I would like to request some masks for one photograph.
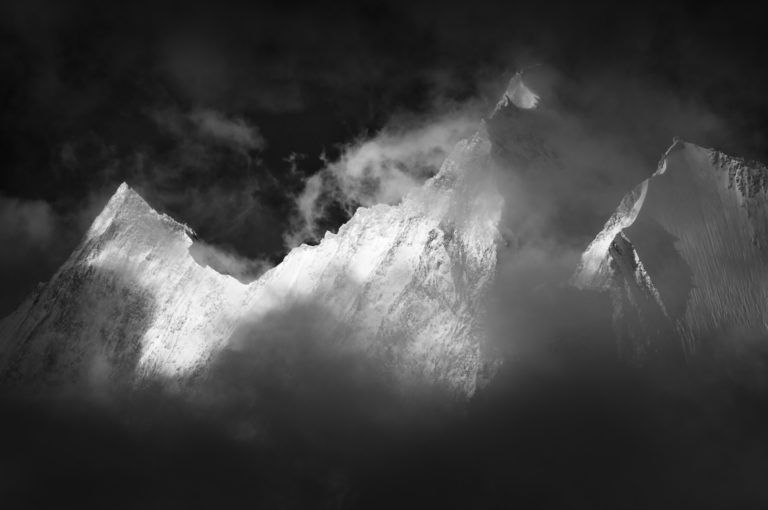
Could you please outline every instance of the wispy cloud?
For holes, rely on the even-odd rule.
[[[59,258],[63,258],[63,252],[72,247],[61,230],[61,221],[51,206],[47,202],[40,200],[27,200],[0,195],[0,243],[3,247],[0,251],[0,279],[3,283],[3,291],[0,295],[0,316],[4,316],[31,290],[36,282],[41,281],[50,276]]]
[[[234,116],[228,116],[221,112],[210,108],[203,108],[184,113],[174,109],[163,110],[152,112],[151,116],[158,126],[179,137],[198,137],[206,139],[211,142],[227,146],[232,149],[242,151],[261,150],[266,147],[266,141],[259,131],[258,127],[250,123],[242,117]]]
[[[263,260],[257,259],[250,259],[241,256],[231,251],[197,240],[190,246],[189,253],[198,263],[204,266],[208,266],[220,273],[229,275],[244,283],[249,283],[255,280],[266,271],[271,268],[271,264]]]
[[[358,206],[370,206],[381,203],[394,204],[402,200],[410,190],[420,186],[438,171],[447,154],[458,141],[468,136],[477,129],[479,118],[466,109],[439,115],[426,116],[418,119],[394,118],[380,131],[370,138],[362,138],[346,146],[338,159],[326,162],[326,166],[318,173],[307,179],[303,190],[295,199],[294,229],[285,235],[286,245],[294,246],[304,240],[316,240],[322,235],[318,223],[326,213],[326,208],[335,201],[350,213]]]
[[[19,248],[20,243],[35,247],[44,247],[50,240],[55,231],[55,214],[47,202],[40,200],[29,200],[0,196],[0,239],[5,248],[0,256],[3,260],[17,253],[17,249],[8,248]]]
[[[218,142],[230,145],[234,148],[239,148],[249,150],[260,150],[266,146],[266,141],[255,126],[251,125],[241,117],[226,117],[220,112],[210,109],[202,109],[191,112],[188,117],[193,123],[201,135],[209,137]]]

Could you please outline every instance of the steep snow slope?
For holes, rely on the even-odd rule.
[[[53,382],[64,382],[86,378],[97,384],[105,378],[140,378],[153,374],[168,376],[182,375],[194,370],[231,334],[242,311],[247,289],[236,280],[196,263],[188,251],[193,242],[190,230],[167,216],[156,213],[128,185],[122,184],[89,229],[80,245],[54,276],[0,325],[2,340],[2,363],[5,379],[47,379]]]
[[[662,351],[679,351],[687,355],[717,339],[728,342],[759,339],[768,336],[768,173],[765,167],[678,140],[666,152],[656,172],[623,199],[617,210],[584,253],[574,281],[579,287],[607,289],[613,295],[615,321],[625,354],[642,362]]]
[[[481,133],[467,141],[460,142],[445,162],[439,174],[396,206],[379,205],[358,210],[352,219],[335,234],[327,234],[318,247],[303,246],[292,251],[281,264],[262,278],[252,291],[251,300],[261,303],[255,313],[266,314],[287,302],[323,304],[343,331],[337,336],[354,339],[355,345],[375,353],[401,373],[443,382],[472,394],[483,364],[480,353],[482,304],[483,293],[493,277],[496,261],[497,226],[503,204],[487,171],[489,144]]]
[[[157,380],[177,384],[202,375],[224,348],[242,348],[244,342],[261,342],[276,333],[260,326],[281,313],[300,321],[318,321],[305,328],[328,339],[328,349],[349,350],[371,356],[398,379],[426,381],[466,395],[472,394],[485,369],[481,353],[483,295],[495,272],[497,229],[503,202],[493,185],[489,170],[490,145],[482,128],[473,138],[459,143],[435,177],[396,206],[379,205],[361,209],[335,234],[327,234],[318,246],[302,246],[291,251],[282,263],[248,285],[201,264],[189,253],[195,237],[188,228],[153,210],[128,185],[122,184],[69,259],[50,280],[0,325],[0,366],[5,383],[103,382],[121,380],[134,384]],[[321,313],[299,313],[309,307]]]

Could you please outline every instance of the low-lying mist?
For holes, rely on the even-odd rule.
[[[492,380],[467,401],[422,386],[394,384],[383,367],[361,353],[328,350],[333,328],[321,307],[306,304],[269,318],[258,326],[262,343],[247,342],[247,329],[239,346],[221,356],[196,392],[175,393],[161,387],[118,389],[87,395],[71,391],[44,397],[8,396],[1,401],[5,444],[0,462],[4,507],[152,508],[156,507],[391,508],[524,506],[546,508],[656,508],[750,506],[768,502],[764,479],[768,464],[765,437],[768,395],[760,378],[749,378],[730,364],[699,363],[671,368],[635,368],[616,359],[606,297],[565,288],[537,287],[526,296],[508,297],[517,310],[493,325],[493,350],[505,360]]]

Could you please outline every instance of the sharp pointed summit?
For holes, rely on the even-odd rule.
[[[497,103],[492,113],[492,116],[502,109],[510,105],[514,106],[521,109],[527,110],[536,108],[539,102],[539,96],[526,86],[523,81],[524,71],[522,70],[516,73],[509,81],[506,89],[501,98]]]

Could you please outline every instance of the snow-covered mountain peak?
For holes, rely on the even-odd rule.
[[[152,229],[194,237],[194,232],[187,226],[176,221],[164,214],[159,213],[153,208],[135,191],[127,183],[123,182],[108,201],[101,212],[93,222],[86,234],[86,238],[94,238],[102,235],[109,229]]]
[[[523,80],[524,71],[518,71],[510,80],[504,95],[513,104],[517,107],[523,109],[534,109],[538,104],[539,100],[539,96],[526,86]]]
[[[497,103],[493,111],[492,115],[494,115],[499,111],[507,106],[511,105],[524,110],[528,110],[536,108],[539,102],[539,96],[529,88],[526,85],[523,80],[524,71],[518,71],[510,80],[501,98]]]
[[[108,382],[116,379],[133,383],[157,380],[183,385],[192,380],[203,381],[224,351],[258,349],[310,320],[300,334],[323,344],[322,350],[366,356],[397,380],[426,382],[469,396],[487,372],[481,349],[483,338],[481,319],[485,293],[495,273],[497,232],[503,202],[490,177],[490,144],[482,128],[476,136],[457,145],[433,179],[395,206],[381,205],[359,209],[337,234],[327,234],[317,246],[302,246],[291,251],[282,262],[249,284],[217,272],[193,253],[194,233],[186,226],[154,210],[129,186],[122,184],[95,220],[79,246],[52,279],[0,325],[0,372],[6,381]]]
[[[623,198],[616,211],[583,254],[581,264],[574,277],[577,287],[609,290],[612,294],[619,326],[632,357],[646,358],[661,347],[653,339],[677,337],[679,349],[689,355],[718,334],[728,333],[729,337],[754,339],[768,335],[768,268],[765,249],[768,245],[768,168],[758,163],[753,163],[676,139],[663,156],[656,172]]]

